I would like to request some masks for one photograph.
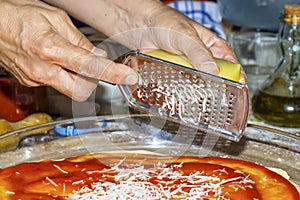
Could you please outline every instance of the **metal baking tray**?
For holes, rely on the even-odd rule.
[[[244,136],[239,142],[230,141],[220,137],[218,138],[214,135],[197,132],[193,129],[150,115],[139,115],[102,116],[68,119],[52,122],[45,124],[26,128],[5,134],[0,136],[0,146],[3,150],[0,154],[0,168],[4,168],[10,166],[20,163],[31,161],[37,161],[43,159],[57,159],[97,152],[116,151],[134,151],[149,152],[175,156],[185,155],[229,157],[251,161],[269,167],[279,168],[285,170],[290,176],[293,182],[300,185],[300,140],[296,137],[292,137],[280,133],[253,127],[246,128]]]

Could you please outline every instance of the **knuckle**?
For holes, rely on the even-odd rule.
[[[35,70],[30,71],[28,75],[32,80],[39,83],[43,83],[45,80],[45,73],[42,69],[41,71],[41,67],[36,67]]]
[[[44,80],[45,72],[44,72],[42,67],[38,66],[36,63],[32,62],[26,62],[25,59],[20,57],[20,58],[14,60],[14,63],[9,64],[12,65],[16,74],[17,74],[21,77],[24,82],[25,80],[27,85],[31,85],[35,82],[42,83],[42,80]]]
[[[48,34],[46,37],[48,37],[48,39],[44,39],[37,41],[36,45],[34,50],[37,55],[38,55],[41,60],[51,60],[58,55],[59,55],[60,51],[60,49],[51,38],[51,35]]]
[[[77,59],[79,63],[80,60],[82,62],[78,64],[81,66],[79,72],[81,74],[88,77],[97,78],[101,76],[103,72],[103,67],[102,65],[103,63],[100,64],[98,60],[94,57],[96,56],[88,56],[88,57],[80,59]]]
[[[55,12],[57,22],[60,23],[62,22],[71,24],[72,23],[70,18],[66,11],[65,11],[61,9],[57,9],[53,12]]]
[[[61,18],[66,19],[64,18],[69,18],[67,13],[63,10],[58,8],[54,8],[56,9],[53,9],[54,14],[60,17]]]

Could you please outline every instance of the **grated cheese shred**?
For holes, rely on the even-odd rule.
[[[122,165],[119,163],[109,169],[99,170],[99,173],[105,173],[111,171],[116,172],[114,178],[114,182],[95,182],[88,186],[84,186],[79,190],[68,196],[68,200],[101,200],[105,199],[122,200],[138,199],[149,200],[188,199],[186,200],[207,199],[212,199],[211,196],[213,194],[213,199],[220,200],[229,200],[222,191],[222,185],[229,183],[231,187],[234,187],[234,190],[245,189],[242,187],[250,187],[254,182],[247,176],[239,176],[222,180],[217,176],[208,176],[204,174],[204,172],[197,171],[188,175],[184,175],[180,170],[183,164],[177,164],[171,167],[161,163],[156,164],[151,168],[147,168],[142,165]],[[226,169],[221,169],[218,173],[222,172],[226,174]]]
[[[156,93],[157,98],[163,98],[162,104],[160,108],[158,108],[158,113],[165,116],[166,115],[170,117],[177,117],[187,123],[197,124],[202,121],[203,114],[211,111],[212,107],[211,103],[220,97],[215,98],[215,92],[211,88],[207,88],[202,84],[197,84],[189,83],[189,84],[179,79],[176,83],[166,84],[161,84],[156,87],[151,89],[152,92]],[[137,93],[138,98],[143,99],[141,98],[148,99],[148,92],[143,92],[143,89],[139,89]],[[228,106],[227,101],[228,101],[225,93],[222,93],[221,101],[223,106]],[[144,84],[144,87],[147,88],[147,85]]]

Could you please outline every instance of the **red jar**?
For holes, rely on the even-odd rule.
[[[11,77],[0,77],[0,119],[6,119],[7,121],[14,122],[19,121],[23,119],[29,115],[38,112],[47,112],[47,94],[46,87],[26,87],[20,84],[15,78]]]

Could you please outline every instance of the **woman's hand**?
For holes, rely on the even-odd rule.
[[[137,76],[133,70],[121,64],[117,64],[107,59],[105,51],[95,48],[74,26],[66,13],[58,9],[41,2],[33,0],[0,0],[0,64],[9,71],[24,85],[34,87],[34,86],[47,85],[52,87],[75,100],[82,101],[88,97],[98,84],[99,79],[113,83],[123,80],[123,83],[134,84],[137,80]]]
[[[212,32],[201,25],[185,16],[179,12],[165,5],[158,0],[86,0],[84,4],[80,1],[45,0],[46,1],[62,8],[72,15],[107,35],[113,39],[134,50],[140,49],[144,51],[151,49],[163,49],[178,54],[184,54],[189,58],[196,69],[215,74],[219,73],[219,69],[213,57],[224,59],[238,63],[233,52],[225,40],[217,36]],[[245,83],[245,75],[243,70],[241,70],[240,82]]]
[[[179,13],[175,10],[168,8],[169,7],[157,6],[160,8],[154,9],[153,13],[149,14],[145,21],[146,21],[148,27],[156,27],[154,28],[146,29],[141,40],[140,46],[144,47],[147,52],[147,48],[160,48],[176,54],[181,54],[185,55],[189,58],[196,69],[210,73],[215,75],[219,73],[219,68],[213,58],[218,58],[230,61],[238,64],[238,62],[232,50],[226,41],[213,33],[208,29],[196,22]],[[247,82],[243,68],[241,70],[239,82],[243,83]]]
[[[153,48],[155,49],[160,48],[176,54],[184,54],[189,58],[196,69],[217,75],[220,69],[213,58],[218,58],[230,61],[238,64],[238,62],[232,50],[226,41],[216,35],[208,29],[198,23],[175,10],[154,1],[148,1],[153,4],[152,8],[149,4],[147,8],[143,10],[144,15],[139,15],[144,17],[143,20],[148,28],[142,35],[139,46],[142,48]],[[246,82],[245,71],[241,68],[240,78],[239,82],[244,83]]]

